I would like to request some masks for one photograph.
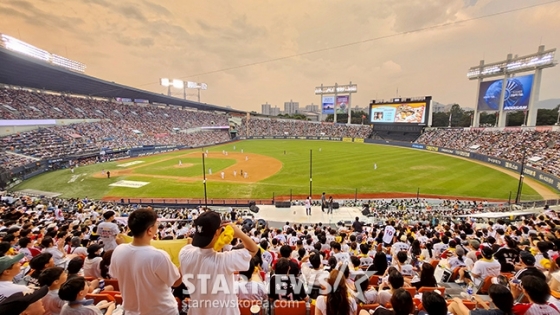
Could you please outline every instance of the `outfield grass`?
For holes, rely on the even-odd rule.
[[[512,191],[514,196],[517,189],[517,179],[486,166],[445,155],[410,149],[379,145],[322,141],[290,140],[247,140],[208,148],[209,151],[220,152],[224,150],[266,155],[279,160],[284,164],[280,172],[262,181],[252,184],[229,183],[217,181],[208,181],[207,188],[209,198],[270,198],[274,195],[304,194],[309,192],[310,149],[313,151],[313,193],[344,194],[365,193],[402,192],[428,194],[471,197],[507,199]],[[92,177],[93,172],[121,169],[117,165],[136,160],[144,161],[144,164],[161,161],[150,165],[136,165],[135,173],[190,177],[202,175],[201,158],[180,158],[183,164],[190,163],[191,167],[173,168],[178,162],[179,157],[190,151],[178,151],[172,153],[81,167],[73,174],[68,170],[61,170],[40,175],[17,186],[15,190],[27,188],[62,193],[62,197],[79,197],[100,198],[104,196],[139,197],[202,198],[203,194],[202,181],[182,182],[166,178],[149,178],[131,174],[109,179]],[[215,173],[234,164],[235,160],[225,159],[206,159],[206,166]],[[123,179],[137,181],[147,181],[151,183],[141,188],[109,187],[109,184]],[[522,200],[536,200],[542,198],[531,188],[524,184]],[[190,152],[202,152],[199,148]],[[79,175],[73,183],[69,181]],[[375,171],[374,162],[379,167]]]

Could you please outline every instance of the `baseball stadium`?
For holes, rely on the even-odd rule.
[[[390,314],[467,315],[476,308],[500,308],[502,314],[560,314],[560,207],[560,104],[548,111],[538,107],[541,85],[547,83],[545,74],[556,70],[555,49],[542,45],[499,60],[482,60],[465,69],[465,84],[476,85],[476,101],[465,111],[457,104],[445,106],[435,101],[441,91],[428,91],[423,95],[399,95],[382,99],[371,97],[364,110],[351,103],[357,93],[373,93],[357,83],[309,86],[309,94],[321,101],[316,110],[287,112],[294,102],[286,102],[284,114],[273,112],[267,101],[261,113],[224,104],[209,104],[199,101],[210,85],[181,79],[155,78],[166,94],[136,86],[116,83],[87,73],[85,64],[49,51],[15,36],[0,33],[0,192],[0,280],[33,289],[26,300],[23,287],[9,292],[0,287],[0,314],[31,314],[32,305],[42,300],[43,314],[79,314],[76,309],[91,308],[109,314],[170,314],[381,315]],[[259,294],[198,292],[200,274],[228,276],[226,289],[259,281]],[[141,287],[153,293],[153,306],[134,294]],[[511,307],[499,303],[496,291],[512,300]],[[439,303],[447,312],[439,313],[429,306]],[[275,291],[284,286],[293,292],[285,296]],[[44,301],[50,296],[59,302],[58,308]],[[150,4],[154,12],[166,10],[162,5]],[[214,302],[233,302],[233,306],[217,307]],[[300,280],[306,292],[294,290]],[[127,12],[142,18],[140,13],[128,7]],[[510,311],[533,309],[538,305],[540,312]],[[300,57],[296,55],[261,63]],[[321,283],[309,274],[323,276]],[[261,64],[250,61],[245,67]]]
[[[370,105],[371,123],[353,124],[283,119],[198,103],[118,85],[89,76],[75,69],[39,61],[11,48],[24,45],[17,39],[3,34],[2,68],[3,150],[2,186],[18,194],[67,198],[87,198],[124,204],[157,204],[181,207],[213,205],[231,207],[265,206],[261,215],[278,212],[274,209],[300,205],[295,216],[303,215],[302,207],[304,199],[320,200],[323,193],[339,206],[346,204],[362,205],[374,199],[412,198],[418,200],[466,200],[491,202],[501,205],[556,205],[560,182],[556,176],[560,171],[556,154],[559,134],[557,126],[518,127],[431,128],[431,96],[372,101]],[[335,110],[328,105],[330,89],[322,86],[315,91],[326,103],[324,111]],[[541,50],[536,56],[546,60],[555,50]],[[362,213],[356,207],[335,220]],[[341,91],[355,92],[355,85],[336,87]],[[553,58],[538,71],[556,64]],[[161,118],[159,124],[149,124],[156,116]],[[60,77],[55,82],[45,79],[53,76]],[[540,145],[528,146],[528,140]]]

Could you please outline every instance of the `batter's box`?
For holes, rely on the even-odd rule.
[[[133,181],[125,180],[120,180],[120,181],[110,184],[109,186],[123,187],[132,188],[139,188],[144,186],[150,183],[150,182]]]

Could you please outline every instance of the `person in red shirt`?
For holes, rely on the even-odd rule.
[[[530,303],[519,303],[513,306],[513,315],[558,315],[560,311],[556,306],[548,302],[551,294],[550,288],[544,279],[533,276],[524,276],[521,280],[521,287],[524,294],[528,299]]]

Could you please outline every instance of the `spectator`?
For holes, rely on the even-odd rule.
[[[352,298],[347,289],[344,275],[338,270],[331,271],[328,279],[329,289],[327,295],[321,295],[317,297],[315,315],[329,315],[334,313],[339,314],[357,314],[357,306],[356,301]]]
[[[519,251],[517,248],[517,243],[514,239],[509,236],[504,236],[505,246],[499,248],[493,256],[497,259],[501,266],[501,272],[511,272],[515,270],[515,265],[519,260]],[[503,229],[499,229],[502,231],[503,233]]]
[[[418,279],[413,279],[410,284],[412,286],[417,288],[418,289],[422,287],[437,287],[437,282],[434,275],[435,271],[434,267],[429,263],[423,263],[421,267],[421,269],[420,274]],[[418,280],[419,281],[414,281],[414,280]]]
[[[11,296],[1,301],[0,302],[0,314],[7,315],[41,315],[45,314],[45,310],[43,306],[42,299],[47,293],[49,288],[44,287],[40,289],[33,292],[20,292],[12,294]]]
[[[33,254],[30,249],[32,247],[33,243],[31,239],[27,237],[22,237],[21,239],[20,237],[18,244],[20,248],[19,252],[24,254],[26,259],[29,261],[33,258]]]
[[[529,299],[529,303],[522,303],[516,304],[513,308],[513,312],[515,315],[552,314],[558,314],[560,311],[556,306],[548,302],[551,292],[550,288],[545,280],[534,276],[528,275],[530,276],[524,276],[521,280],[521,286],[523,294]]]
[[[448,309],[446,300],[439,294],[435,292],[424,292],[422,295],[422,305],[425,311],[426,312],[420,312],[420,314],[435,315],[448,315]]]
[[[377,302],[377,296],[378,296],[377,292],[373,286],[370,289],[369,284],[369,278],[365,274],[361,274],[356,277],[355,283],[357,291],[356,298],[356,302],[362,304],[372,304]]]
[[[52,267],[46,269],[42,271],[39,277],[39,284],[42,286],[48,286],[49,291],[47,295],[43,299],[43,305],[47,313],[48,311],[50,315],[59,315],[61,311],[62,307],[65,303],[58,295],[58,292],[63,283],[67,281],[67,275],[63,268],[59,267]]]
[[[395,290],[390,298],[390,302],[394,310],[389,310],[382,306],[378,307],[374,312],[373,315],[408,315],[413,314],[415,308],[412,297],[409,292],[404,289],[400,288]]]
[[[128,218],[128,225],[133,237],[132,243],[119,245],[113,252],[109,273],[119,281],[119,287],[123,297],[123,308],[126,313],[177,315],[177,310],[175,300],[171,292],[171,287],[181,284],[181,276],[177,268],[172,263],[168,254],[161,250],[156,249],[150,245],[157,232],[157,215],[154,210],[143,208],[132,212]],[[150,288],[150,290],[140,289],[138,288]]]
[[[402,274],[397,270],[393,270],[389,273],[388,280],[389,290],[380,290],[378,294],[378,303],[381,305],[386,305],[390,301],[392,296],[394,296],[396,290],[401,289],[404,285],[404,279]]]
[[[258,274],[255,273],[256,270],[255,265],[252,259],[248,270],[239,272],[240,278],[236,283],[236,288],[237,296],[239,300],[254,300],[265,301],[267,298],[267,290],[264,284],[259,278]]]
[[[54,240],[50,237],[46,236],[41,242],[42,247],[44,248],[42,252],[51,254],[55,265],[58,266],[64,267],[67,261],[65,258],[67,256],[63,249],[64,239],[59,239],[57,243],[57,247],[54,246],[55,244]]]
[[[77,255],[82,257],[86,257],[88,255],[87,248],[81,246],[82,241],[81,241],[79,237],[75,237],[74,235],[71,240],[71,247],[70,254]]]
[[[475,263],[470,273],[476,286],[477,285],[488,277],[497,277],[500,275],[500,271],[501,267],[500,263],[493,258],[493,253],[491,247],[484,247],[481,252],[483,258]]]
[[[101,254],[103,250],[103,245],[97,244],[92,244],[87,249],[88,254],[84,262],[83,271],[85,277],[93,277],[97,279],[101,278],[100,263],[102,260]]]
[[[218,252],[213,248],[224,229],[219,213],[212,211],[205,211],[194,222],[195,232],[191,244],[182,248],[179,254],[181,273],[186,274],[191,274],[195,277],[187,278],[184,284],[188,287],[192,286],[197,289],[190,293],[191,301],[189,312],[194,315],[204,313],[203,309],[207,310],[211,309],[213,314],[239,314],[239,309],[237,305],[232,303],[214,304],[207,305],[208,301],[217,300],[222,301],[236,301],[237,297],[234,290],[233,273],[249,269],[251,258],[258,252],[258,246],[249,236],[244,233],[234,224],[229,225],[233,230],[233,237],[238,238],[242,241],[244,248],[225,252]],[[211,292],[205,289],[214,287],[217,283],[221,283],[219,292]],[[207,287],[202,283],[208,283]]]
[[[325,281],[328,278],[329,274],[328,272],[324,270],[321,260],[321,255],[318,251],[314,250],[309,253],[309,255],[303,258],[301,268],[303,277],[308,285],[311,289],[310,298],[316,299],[319,293],[321,287],[321,283]]]
[[[381,275],[385,274],[386,271],[388,266],[387,260],[387,256],[382,252],[377,252],[374,257],[373,259],[373,263],[368,269],[368,271],[375,271],[376,276],[377,275]]]
[[[21,268],[20,260],[24,258],[24,255],[20,253],[20,254],[13,256],[4,256],[0,257],[0,302],[4,300],[14,294],[20,292],[26,292],[30,290],[27,287],[23,285],[14,284],[13,281],[14,277],[20,272],[20,266]]]
[[[404,276],[412,276],[414,275],[413,266],[407,263],[408,257],[408,255],[406,251],[401,251],[397,253],[396,258],[397,264],[397,268],[401,273]]]
[[[283,257],[277,260],[275,274],[270,278],[269,289],[269,297],[272,301],[283,300],[300,301],[306,299],[307,295],[304,291],[299,279],[290,273],[290,264],[288,258]]]
[[[75,277],[65,282],[60,288],[58,293],[60,298],[61,299],[69,302],[63,306],[59,315],[78,315],[85,314],[112,315],[115,308],[115,302],[101,302],[95,305],[85,299],[86,296],[89,292],[88,284],[83,277]],[[104,308],[105,312],[100,311]]]
[[[68,278],[81,277],[85,276],[84,275],[83,273],[84,259],[80,257],[75,257],[68,262],[67,268]]]
[[[110,279],[111,277],[109,273],[109,267],[111,262],[113,251],[114,250],[110,250],[105,252],[104,253],[102,259],[102,260],[99,265],[101,276],[101,278],[106,279]]]
[[[37,287],[40,285],[38,281],[39,276],[42,271],[47,268],[54,267],[55,265],[54,260],[51,253],[42,253],[32,258],[29,263],[30,271],[23,277],[23,281],[25,285],[32,285]]]
[[[100,235],[100,239],[103,243],[106,251],[115,249],[118,245],[117,238],[120,232],[119,228],[116,224],[112,222],[114,220],[115,212],[110,210],[103,214],[105,221],[100,223],[98,226],[98,234]]]
[[[490,309],[486,303],[476,296],[475,295],[476,302],[485,308],[483,309],[478,309],[471,311],[466,307],[460,298],[454,298],[452,303],[448,307],[450,312],[455,315],[513,315],[514,299],[507,287],[498,284],[494,284],[489,287],[489,296],[492,301],[492,303],[497,309]]]

